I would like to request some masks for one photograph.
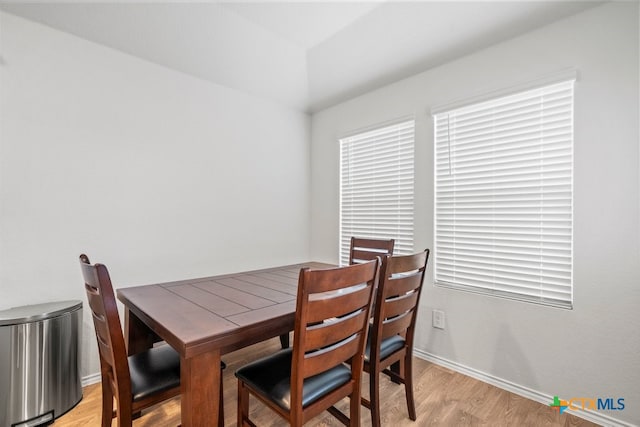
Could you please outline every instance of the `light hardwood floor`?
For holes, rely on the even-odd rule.
[[[381,413],[383,427],[462,426],[577,426],[584,427],[597,425],[566,413],[561,415],[546,405],[535,402],[423,360],[416,357],[414,364],[414,388],[418,418],[414,423],[408,418],[403,386],[391,382],[383,375],[381,394],[384,398]],[[242,365],[279,349],[279,340],[273,339],[224,356],[227,367],[224,373],[225,415],[225,425],[231,427],[236,426],[236,400],[237,386],[234,372]],[[73,409],[55,422],[53,426],[100,426],[101,396],[100,383],[85,387],[83,400]],[[134,421],[134,427],[153,427],[178,426],[180,422],[180,404],[179,397],[143,412],[140,418]],[[285,423],[271,411],[252,398],[251,405],[251,417],[259,427],[280,427]],[[343,425],[326,412],[305,425],[314,427]],[[370,413],[362,406],[361,425],[370,426]],[[368,376],[364,375],[363,394],[368,396]],[[349,413],[346,399],[338,408]],[[113,426],[117,425],[114,419]]]

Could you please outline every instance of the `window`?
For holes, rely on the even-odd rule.
[[[353,135],[340,140],[340,264],[348,264],[350,240],[352,236],[371,238],[395,238],[394,254],[410,254],[413,250],[413,205],[414,183],[414,120],[411,119]]]
[[[434,114],[435,153],[435,285],[569,308],[572,304],[573,146],[573,91],[574,79]]]

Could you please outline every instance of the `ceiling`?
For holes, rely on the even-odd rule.
[[[485,2],[478,1],[296,2],[183,2],[60,2],[48,1],[41,3],[0,0],[0,9],[158,64],[222,85],[265,98],[302,111],[315,112],[382,86],[460,57],[600,4],[596,1],[507,1]]]

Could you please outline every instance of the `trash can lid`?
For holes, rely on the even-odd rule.
[[[83,307],[81,300],[69,300],[67,301],[61,301],[15,307],[5,310],[0,311],[0,326],[20,324],[43,320],[59,316],[63,314],[75,311]]]

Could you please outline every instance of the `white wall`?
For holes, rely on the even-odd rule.
[[[429,277],[422,303],[416,348],[432,357],[478,371],[538,396],[625,398],[626,410],[611,411],[603,415],[640,424],[640,316],[639,105],[638,4],[629,2],[607,4],[383,88],[313,115],[312,120],[311,169],[311,257],[320,261],[338,262],[338,139],[343,133],[414,113],[416,119],[415,250],[433,246],[433,131],[429,110],[434,106],[526,82],[573,66],[580,72],[575,95],[575,205],[574,310],[558,309],[432,287],[433,277]],[[431,310],[436,308],[446,312],[447,328],[443,332],[430,327]]]
[[[309,258],[309,119],[306,115],[236,91],[188,76],[0,11],[0,309],[55,300],[85,299],[77,256],[84,251],[94,261],[107,264],[116,287],[181,279],[303,261]],[[90,317],[85,309],[82,376],[98,372],[98,360]]]

